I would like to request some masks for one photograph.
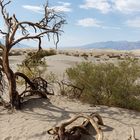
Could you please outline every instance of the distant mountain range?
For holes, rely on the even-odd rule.
[[[108,49],[123,50],[131,50],[140,49],[140,41],[131,42],[129,41],[107,41],[105,42],[99,42],[88,44],[81,46],[70,47],[70,48],[74,48],[87,49]],[[15,45],[14,48],[32,48],[31,46],[20,43],[19,43]],[[1,42],[3,42],[1,38],[0,41]]]
[[[12,48],[31,48],[31,46],[25,44],[19,43],[13,46],[15,47]],[[3,43],[3,41],[4,40],[0,39],[0,43]]]
[[[29,48],[27,49],[32,48],[34,48],[30,46],[25,44],[17,43],[19,44],[14,45],[13,49],[14,48],[26,48],[24,49]]]
[[[123,50],[129,50],[140,49],[140,41],[133,42],[125,41],[109,41],[105,42],[98,42],[94,43],[81,46],[77,47],[79,48],[84,49],[108,49]]]

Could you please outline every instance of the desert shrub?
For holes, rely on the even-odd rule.
[[[57,75],[52,72],[48,72],[48,71],[44,73],[44,80],[45,78],[48,82],[49,83],[53,84],[56,83],[56,82],[58,79]]]
[[[86,53],[81,54],[81,55],[86,61],[88,58],[88,54]]]
[[[52,49],[48,49],[50,50],[41,50],[37,52],[31,52],[27,53],[27,57],[32,57],[32,58],[36,57],[40,59],[41,58],[45,57],[46,56],[56,55],[56,50]]]
[[[68,56],[70,56],[70,53],[68,52],[63,53]]]
[[[42,50],[35,52],[30,52],[27,54],[25,59],[22,63],[22,65],[24,65],[32,67],[39,65],[42,65],[40,64],[44,65],[46,63],[44,59],[43,59],[46,55],[46,51]]]
[[[88,54],[86,53],[81,54],[82,57],[88,57]]]
[[[24,61],[23,60],[23,64],[29,65],[31,66],[42,65],[40,64],[44,65],[46,63],[44,59],[45,55],[46,56],[56,55],[56,51],[52,49],[48,50],[42,50],[35,52],[31,52],[27,53],[27,55]]]
[[[38,66],[40,65],[35,65],[31,67],[28,67],[24,65],[18,65],[18,67],[17,71],[23,73],[28,77],[32,79],[36,77],[42,77],[44,73],[47,69],[47,65],[45,66],[46,65],[42,66],[44,65]]]
[[[78,57],[80,56],[80,54],[76,52],[76,54],[75,52],[73,56]]]
[[[66,71],[68,78],[72,83],[78,87],[83,87],[84,85],[84,92],[80,95],[80,100],[93,104],[101,104],[105,105],[122,107],[131,109],[135,109],[140,111],[140,100],[138,99],[140,95],[140,84],[138,81],[140,77],[140,66],[138,61],[134,59],[126,59],[128,60],[121,61],[116,64],[112,63],[102,63],[94,64],[91,62],[83,62],[71,68],[68,68]]]
[[[41,50],[37,52],[29,52],[23,61],[21,65],[18,65],[18,67],[17,71],[23,73],[28,77],[31,79],[33,79],[37,77],[41,77],[46,80],[47,80],[48,83],[54,83],[56,81],[57,77],[54,73],[50,72],[47,71],[47,64],[44,58],[46,55],[47,53],[47,57],[48,56],[56,53],[52,50],[51,49],[48,54],[48,51]],[[18,79],[17,81],[20,85],[23,84],[24,84],[24,80],[22,79]]]
[[[35,78],[36,77],[43,77],[43,75],[47,69],[47,64],[44,58],[47,55],[44,55],[44,51],[42,49],[41,51],[35,52],[29,52],[26,57],[23,61],[22,64],[18,65],[18,67],[17,71],[18,71],[25,74],[25,75],[31,79]],[[22,84],[23,82],[25,82],[20,79],[18,82]]]
[[[56,53],[57,55],[56,50],[52,49],[48,50],[46,50],[44,51],[44,55],[47,56],[56,55]]]

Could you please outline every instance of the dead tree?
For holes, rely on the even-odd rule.
[[[3,37],[4,41],[4,43],[0,43],[0,48],[2,52],[2,58],[0,58],[0,64],[2,72],[6,75],[8,82],[9,87],[9,91],[10,105],[15,108],[17,109],[20,108],[20,97],[17,90],[16,83],[16,78],[14,73],[10,67],[9,62],[9,53],[13,46],[19,43],[24,40],[38,40],[38,45],[39,51],[41,48],[41,41],[44,36],[47,36],[48,39],[50,39],[50,35],[52,34],[54,38],[56,46],[57,48],[57,44],[59,41],[59,36],[62,31],[61,29],[62,27],[65,23],[66,22],[62,14],[61,14],[57,12],[56,13],[54,9],[50,9],[47,3],[44,7],[44,14],[40,21],[35,22],[29,21],[19,21],[14,13],[12,16],[6,11],[6,7],[11,1],[4,0],[0,0],[0,5],[1,15],[5,24],[5,25],[4,29],[0,29],[0,33]],[[17,34],[20,36],[19,38],[16,36]],[[34,33],[31,32],[34,31]],[[6,27],[6,31],[5,29]]]
[[[99,125],[104,125],[103,122],[103,121],[100,115],[96,113],[92,113],[90,116],[82,114],[75,116],[69,120],[61,124],[60,126],[52,128],[48,130],[48,134],[56,136],[54,138],[54,140],[81,140],[84,134],[85,135],[91,135],[89,131],[89,125],[91,125],[95,130],[97,134],[97,136],[96,140],[103,140],[103,134],[101,128],[100,129]],[[66,129],[66,127],[78,119],[80,118],[85,118],[85,120],[81,125],[77,126],[73,126],[72,128],[68,129]],[[99,121],[95,121],[95,117],[97,120]]]

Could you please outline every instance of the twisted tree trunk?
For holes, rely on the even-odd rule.
[[[9,65],[9,61],[8,56],[9,50],[5,47],[4,51],[3,52],[2,58],[3,62],[3,70],[6,75],[7,79],[8,79],[9,93],[10,103],[12,108],[20,109],[20,99],[17,91],[16,90],[16,81],[14,72],[12,71]]]
[[[24,79],[26,83],[28,83],[32,90],[35,90],[36,89],[35,85],[25,74],[20,72],[16,72],[15,75],[17,78],[18,76],[23,78]]]
[[[6,9],[6,6],[12,2],[9,0],[0,0],[0,14],[2,18],[2,21],[5,23],[4,28],[0,28],[0,35],[2,35],[4,42],[4,44],[0,42],[0,50],[2,50],[2,58],[0,58],[0,66],[5,74],[7,78],[8,82],[9,89],[9,97],[11,106],[17,109],[21,108],[20,107],[20,97],[16,89],[16,76],[9,66],[9,58],[8,60],[9,52],[13,46],[19,43],[24,40],[31,40],[35,39],[38,40],[38,45],[40,51],[41,49],[41,42],[43,37],[47,36],[49,41],[50,39],[50,35],[52,34],[54,38],[53,38],[56,45],[56,47],[59,41],[59,36],[62,31],[61,29],[62,25],[66,23],[66,22],[62,15],[59,13],[48,7],[48,2],[44,7],[44,13],[40,20],[35,22],[27,21],[20,21],[17,19],[15,14],[9,14]],[[31,82],[29,82],[29,84],[34,90],[34,84],[33,86]],[[28,82],[29,80],[22,75],[19,76],[21,76]],[[15,36],[18,34],[20,37]],[[34,33],[32,31],[33,29]],[[56,42],[55,40],[56,37]]]

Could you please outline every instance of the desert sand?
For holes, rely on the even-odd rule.
[[[84,104],[76,100],[71,100],[65,97],[60,96],[58,92],[53,96],[49,96],[49,99],[44,99],[36,97],[33,98],[24,103],[21,111],[15,111],[12,113],[0,106],[0,140],[52,140],[52,136],[47,134],[47,130],[53,127],[58,125],[62,122],[79,113],[84,113],[88,115],[93,112],[98,112],[102,117],[105,125],[103,128],[104,140],[127,140],[130,135],[132,126],[135,130],[137,139],[140,139],[140,112],[119,108],[103,106],[93,106],[88,104]],[[48,71],[52,71],[53,73],[57,74],[59,78],[62,78],[65,69],[77,63],[85,60],[84,58],[71,56],[61,55],[56,55],[54,56],[50,56],[45,58],[47,62],[48,66]],[[16,64],[19,64],[24,58],[24,56],[14,56],[10,57],[11,66],[16,72]]]

